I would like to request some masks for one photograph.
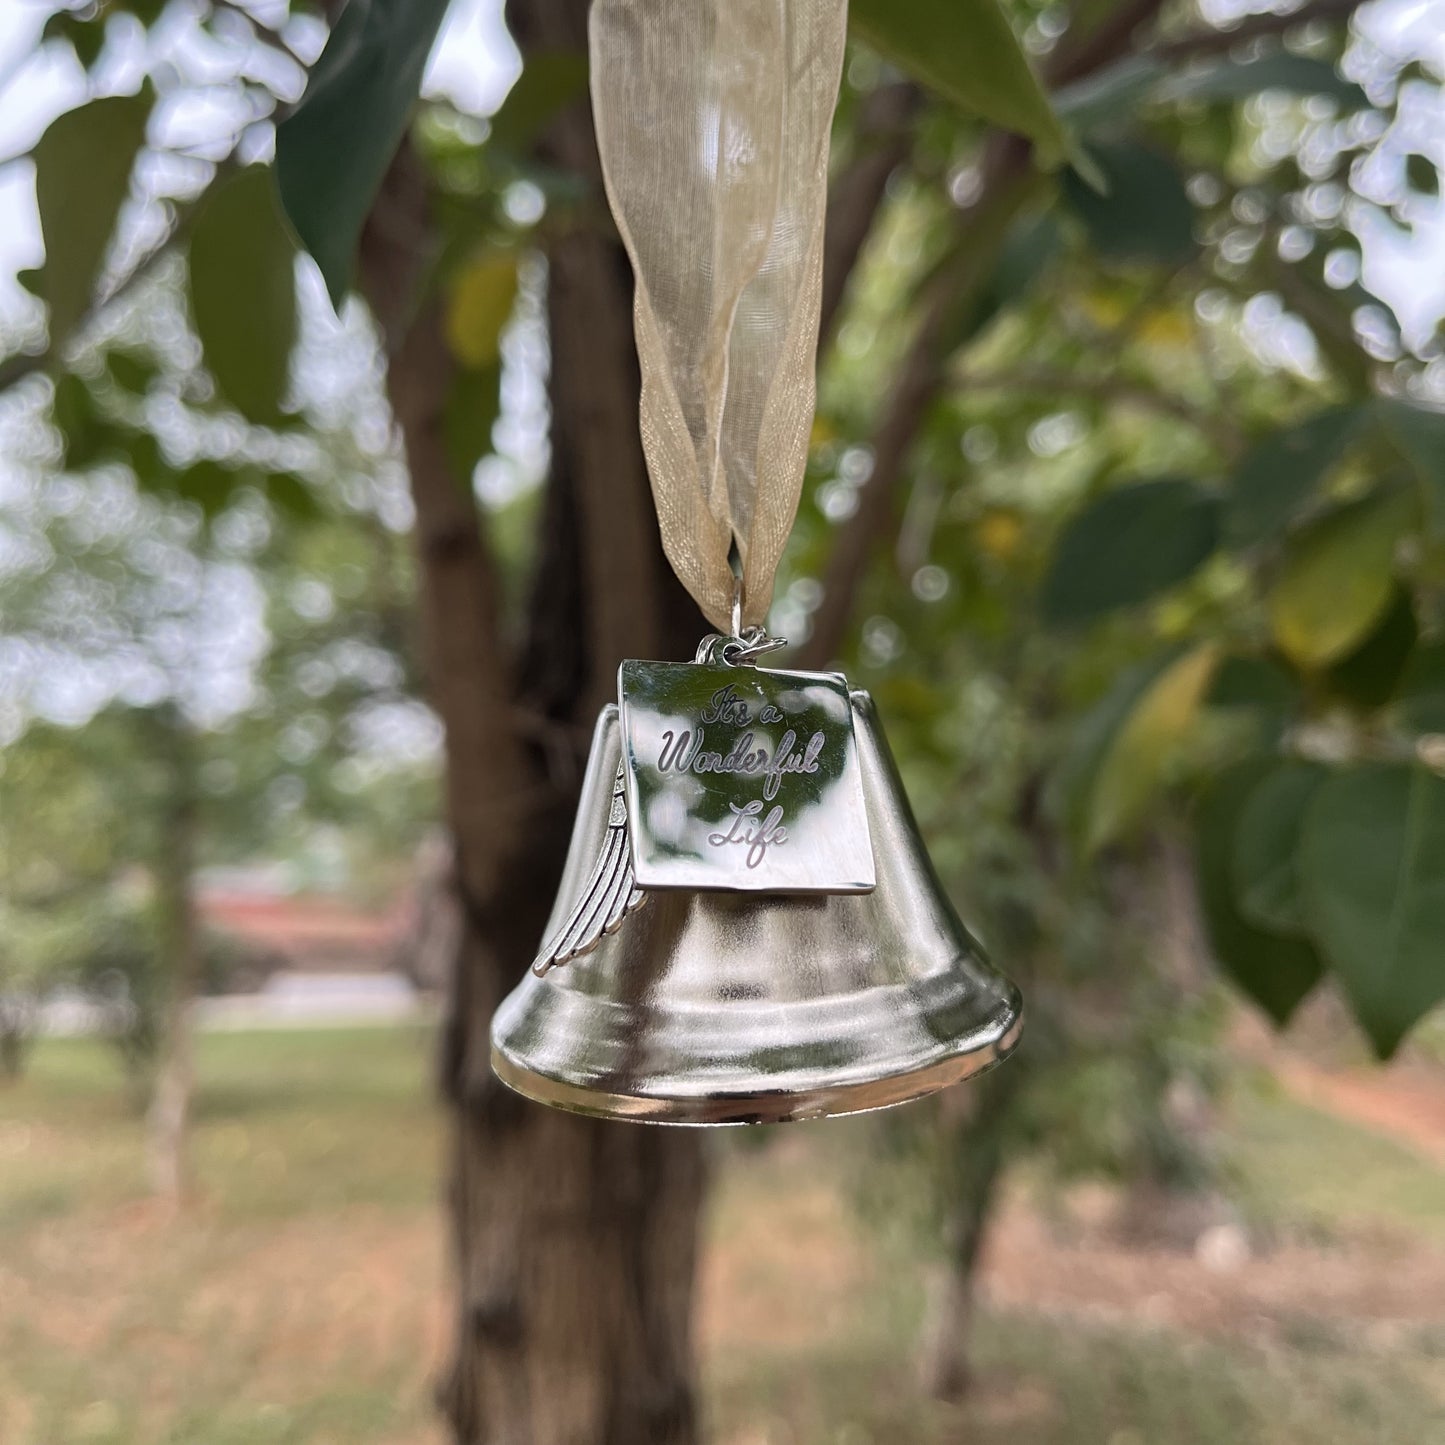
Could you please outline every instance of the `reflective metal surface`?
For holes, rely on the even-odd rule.
[[[641,889],[729,889],[772,892],[856,892],[873,888],[875,873],[847,684],[839,674],[779,671],[724,663],[624,661],[618,673],[628,818],[636,883]]]
[[[1019,1038],[1022,1002],[1013,986],[991,968],[946,901],[927,859],[868,695],[857,691],[850,698],[878,886],[870,893],[784,896],[740,892],[659,890],[589,952],[539,977],[531,973],[501,1005],[492,1024],[492,1067],[507,1085],[540,1102],[583,1113],[646,1121],[697,1124],[776,1122],[879,1108],[920,1096],[987,1068],[1009,1054]],[[572,912],[605,843],[621,746],[617,708],[607,707],[599,719],[566,869],[546,935],[551,936]]]

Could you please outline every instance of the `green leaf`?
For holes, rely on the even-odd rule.
[[[1120,728],[1145,692],[1180,655],[1183,649],[1177,646],[1150,660],[1130,667],[1121,672],[1107,692],[1073,726],[1056,780],[1059,803],[1065,829],[1078,842],[1086,835],[1094,785]]]
[[[1439,173],[1433,161],[1427,156],[1412,152],[1405,157],[1405,166],[1407,182],[1413,191],[1430,196],[1438,196],[1440,191]]]
[[[1226,57],[1171,77],[1159,87],[1158,98],[1165,101],[1198,100],[1202,101],[1241,100],[1265,91],[1279,91],[1297,95],[1321,95],[1335,99],[1345,112],[1366,108],[1370,102],[1360,85],[1343,77],[1331,61],[1278,49],[1269,54],[1241,60]]]
[[[85,445],[79,440],[94,427],[97,418],[93,399],[89,389],[80,377],[70,372],[64,372],[55,380],[51,414],[53,425],[61,432],[64,451],[62,463],[67,470],[79,469],[71,459],[72,448],[79,448],[83,453]]]
[[[1031,290],[1062,249],[1063,237],[1054,214],[1048,212],[1022,218],[1008,228],[992,270],[977,287],[967,288],[940,329],[940,351],[946,355],[968,343],[1004,310],[1031,295]],[[919,286],[919,295],[927,284]]]
[[[134,433],[116,423],[98,408],[93,394],[84,380],[74,373],[65,372],[55,382],[51,418],[62,437],[62,467],[69,471],[82,471],[100,462],[119,460],[125,456],[127,445]]]
[[[1282,723],[1299,708],[1300,692],[1295,676],[1270,658],[1250,655],[1230,655],[1220,664],[1205,700],[1206,706],[1228,709],[1243,708],[1261,712]]]
[[[493,450],[492,432],[500,411],[501,366],[499,361],[480,369],[459,369],[453,379],[447,400],[444,416],[444,434],[449,462],[454,476],[468,486],[478,461]]]
[[[191,305],[204,359],[222,397],[252,422],[268,426],[280,420],[297,324],[293,246],[280,215],[272,170],[264,166],[249,166],[217,182],[203,202],[192,233],[189,257],[189,286]]]
[[[1078,727],[1062,777],[1066,824],[1086,856],[1123,837],[1138,823],[1167,781],[1176,755],[1208,689],[1218,658],[1217,649],[1207,644],[1185,651],[1175,649],[1150,663],[1128,670]]]
[[[1246,798],[1237,823],[1232,860],[1234,890],[1239,913],[1253,926],[1283,934],[1301,933],[1304,924],[1297,864],[1299,838],[1306,808],[1329,772],[1321,765],[1305,761],[1283,761],[1262,777]]]
[[[49,307],[49,335],[52,348],[59,347],[85,317],[91,305],[118,213],[129,193],[131,172],[144,139],[152,101],[148,91],[136,95],[104,97],[63,113],[48,127],[35,147],[36,191],[46,258],[37,276],[37,292]]]
[[[1158,60],[1139,56],[1128,57],[1054,94],[1055,113],[1085,135],[1095,128],[1133,120],[1144,106],[1182,102],[1233,102],[1270,90],[1300,95],[1324,95],[1334,98],[1345,112],[1363,108],[1369,103],[1361,86],[1342,77],[1334,65],[1321,58],[1277,50],[1270,54],[1242,60],[1226,56],[1210,59],[1182,73],[1170,73]]]
[[[565,106],[585,95],[588,81],[587,56],[578,50],[535,51],[527,56],[522,71],[497,110],[489,119],[488,142],[520,157],[529,151],[541,131]]]
[[[113,11],[119,9],[131,14],[148,28],[155,24],[167,7],[169,0],[123,0],[123,3],[109,7]]]
[[[1399,686],[1401,718],[1407,728],[1422,734],[1445,734],[1445,641],[1435,641],[1416,648],[1406,666]]]
[[[914,77],[960,107],[1033,140],[1045,165],[1060,163],[1069,149],[1069,140],[997,0],[972,0],[962,15],[953,0],[851,0],[848,17],[854,34]]]
[[[1161,78],[1166,73],[1157,61],[1139,56],[1130,57],[1074,83],[1055,93],[1053,97],[1055,112],[1078,132],[1086,134],[1095,128],[1135,116],[1139,108],[1151,99]]]
[[[1344,406],[1326,409],[1297,424],[1282,428],[1256,443],[1236,465],[1231,476],[1226,529],[1233,544],[1246,547],[1273,537],[1283,530],[1314,495],[1321,482],[1337,464],[1354,435],[1362,414],[1357,408]]]
[[[1063,197],[1085,225],[1093,249],[1108,261],[1173,266],[1188,260],[1199,249],[1193,233],[1194,213],[1181,176],[1168,156],[1135,142],[1091,143],[1084,150],[1103,180],[1103,193],[1074,169],[1064,172]]]
[[[445,316],[445,330],[451,352],[463,366],[471,368],[490,368],[499,361],[502,330],[511,317],[518,287],[518,259],[515,252],[481,250],[457,270],[447,290]]]
[[[241,478],[235,469],[211,458],[202,458],[177,472],[168,474],[161,485],[148,488],[154,491],[171,491],[177,496],[197,504],[209,519],[223,512],[239,486]]]
[[[997,309],[1024,300],[1038,282],[1041,275],[1063,249],[1063,237],[1055,215],[1050,210],[1036,215],[1022,217],[1009,228],[991,274],[981,288]]]
[[[70,44],[80,65],[87,71],[91,69],[103,49],[105,38],[105,14],[98,12],[87,19],[72,11],[62,9],[51,15],[42,29],[41,43],[61,40]]]
[[[267,498],[271,505],[294,521],[303,522],[313,521],[324,514],[315,490],[305,479],[292,472],[278,472],[266,475],[263,486]]]
[[[1165,785],[1178,748],[1194,718],[1209,687],[1219,655],[1212,645],[1204,644],[1186,653],[1162,672],[1140,698],[1116,736],[1101,767],[1092,792],[1090,817],[1085,837],[1085,851],[1091,854],[1132,829]]]
[[[1393,568],[1396,545],[1410,521],[1414,501],[1407,495],[1392,490],[1341,506],[1307,526],[1289,540],[1280,572],[1267,599],[1272,633],[1282,652],[1300,667],[1317,668],[1339,660],[1361,643],[1382,619],[1395,593]]]
[[[492,431],[500,410],[501,335],[513,312],[518,282],[518,259],[515,252],[481,249],[459,268],[446,291],[445,328],[449,348],[461,364],[450,386],[443,422],[448,459],[455,477],[468,484],[478,461],[492,450]]]
[[[1234,852],[1241,816],[1254,790],[1277,767],[1274,758],[1256,758],[1241,762],[1219,776],[1202,799],[1195,817],[1195,856],[1198,893],[1206,934],[1215,959],[1226,974],[1278,1024],[1283,1025],[1318,982],[1324,970],[1319,955],[1309,941],[1256,928],[1239,910],[1234,887]]]
[[[106,353],[105,360],[106,367],[111,377],[120,388],[137,396],[144,396],[160,372],[154,360],[150,355],[118,348],[114,348]]]
[[[1379,624],[1355,650],[1334,664],[1324,676],[1330,693],[1358,707],[1374,709],[1384,706],[1394,695],[1419,634],[1412,596],[1407,589],[1396,585],[1393,600]]]
[[[1068,523],[1057,547],[1043,587],[1042,612],[1050,624],[1076,623],[1143,602],[1190,576],[1214,550],[1218,539],[1218,500],[1190,478],[1163,478],[1116,489],[1092,501]]]
[[[162,453],[159,443],[151,432],[138,432],[131,442],[124,459],[135,477],[137,486],[142,492],[167,493],[175,475]]]
[[[300,104],[277,128],[276,167],[283,206],[304,247],[319,264],[334,306],[338,306],[348,289],[361,228],[408,124],[418,93],[425,65],[447,7],[447,0],[348,0],[313,68]]]
[[[1420,766],[1384,762],[1335,776],[1321,787],[1305,815],[1299,858],[1300,875],[1311,928],[1380,1058],[1390,1057],[1413,1024],[1445,996],[1445,780]]]
[[[1276,746],[1301,712],[1302,693],[1295,675],[1270,656],[1230,654],[1221,661],[1202,704],[1208,715],[1205,734],[1219,765],[1238,757]]]
[[[1410,465],[1424,486],[1433,530],[1437,535],[1445,533],[1445,413],[1396,398],[1377,398],[1373,404],[1375,414],[1390,441]]]

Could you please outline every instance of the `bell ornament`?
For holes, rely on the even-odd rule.
[[[925,850],[869,694],[849,692],[875,877],[871,891],[787,894],[636,886],[626,848],[619,708],[606,706],[597,723],[565,870],[546,936],[559,964],[529,973],[499,1007],[492,1025],[492,1066],[501,1081],[532,1100],[573,1112],[645,1122],[702,1125],[793,1121],[883,1108],[922,1096],[990,1068],[1014,1050],[1022,1027],[1021,995],[990,964],[947,900]]]

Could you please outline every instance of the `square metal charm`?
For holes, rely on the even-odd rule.
[[[847,682],[840,674],[780,671],[749,666],[628,660],[618,671],[628,821],[635,878],[638,887],[810,893],[867,892],[875,886],[875,871]]]

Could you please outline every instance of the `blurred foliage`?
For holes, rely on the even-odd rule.
[[[363,327],[326,347],[355,373],[342,395],[298,396],[290,381],[291,358],[317,343],[302,334],[293,259],[270,168],[224,160],[202,191],[152,201],[170,237],[118,272],[114,231],[135,204],[151,93],[89,102],[62,116],[43,135],[35,156],[47,261],[27,282],[48,304],[46,343],[16,352],[2,421],[7,442],[0,597],[4,652],[0,767],[0,999],[16,1030],[32,1027],[38,998],[75,991],[99,1005],[133,1073],[150,1068],[171,990],[167,875],[180,857],[204,867],[278,859],[306,886],[391,896],[435,810],[436,723],[416,695],[405,482],[384,423],[372,341]],[[233,941],[202,933],[200,987],[255,986],[266,967]],[[112,26],[122,6],[48,31],[72,45],[81,26]]]
[[[861,585],[853,671],[878,694],[940,855],[1006,967],[1042,972],[1033,996],[1047,998],[1069,933],[1092,934],[1077,869],[1089,871],[1105,923],[1089,952],[1099,979],[1120,935],[1109,879],[1146,879],[1173,819],[1190,819],[1207,940],[1227,975],[1281,1022],[1327,970],[1342,988],[1379,1053],[1387,1054],[1445,991],[1441,923],[1419,883],[1441,753],[1407,679],[1431,676],[1445,596],[1434,514],[1445,443],[1445,375],[1434,335],[1404,337],[1390,310],[1359,283],[1360,233],[1378,216],[1405,227],[1430,188],[1391,173],[1411,123],[1397,111],[1403,90],[1430,84],[1344,25],[1278,33],[1232,50],[1183,6],[1151,46],[1058,93],[1056,105],[1108,182],[1101,190],[1069,172],[1016,216],[982,311],[947,354],[907,469],[890,479],[889,525]],[[964,228],[982,184],[976,127],[934,111],[921,122],[910,173],[897,176],[824,370],[816,445],[779,629],[797,637],[830,605],[821,578],[837,538],[866,510],[888,395],[877,379],[906,364],[909,336],[941,265],[975,242]],[[1356,800],[1354,840],[1376,863],[1369,884],[1341,845],[1347,817],[1333,818],[1329,791],[1299,797],[1287,826],[1269,792],[1305,765]],[[1260,907],[1257,895],[1300,871],[1313,889],[1294,909]],[[985,816],[1008,863],[992,868],[979,858]],[[1247,780],[1265,801],[1209,796]],[[1018,916],[1040,924],[1032,940],[1007,927]],[[1147,929],[1134,967],[1152,971]],[[855,62],[845,85],[873,83]]]
[[[904,68],[924,87],[823,363],[814,452],[773,627],[800,642],[840,603],[849,671],[878,696],[943,872],[1004,965],[1029,985],[1040,1063],[1069,1061],[1068,1083],[1020,1106],[1057,1153],[1120,1164],[1142,1148],[1164,1172],[1190,1173],[1156,1129],[1171,1076],[1200,1066],[1210,1007],[1159,941],[1178,920],[1166,867],[1187,827],[1206,939],[1225,976],[1281,1024],[1326,975],[1340,987],[1383,1056],[1445,993],[1445,896],[1436,882],[1445,751],[1445,372],[1436,335],[1408,331],[1362,281],[1362,234],[1406,232],[1439,190],[1420,117],[1439,114],[1439,76],[1381,46],[1337,5],[1246,17],[1233,35],[1187,2],[1105,44],[1122,10],[972,6],[966,23],[932,0],[856,6],[834,150],[840,165],[870,152],[866,102]],[[265,595],[266,640],[247,701],[222,722],[192,723],[214,850],[278,848],[319,820],[359,821],[398,844],[416,814],[360,785],[359,718],[412,695],[404,613],[409,580],[376,500],[357,500],[395,460],[359,414],[325,419],[303,400],[308,338],[296,315],[292,248],[277,226],[276,196],[342,312],[341,335],[375,348],[345,296],[366,212],[408,126],[444,239],[427,272],[457,365],[444,423],[453,465],[476,480],[497,451],[505,388],[541,371],[539,243],[568,224],[594,224],[597,200],[530,152],[549,119],[583,92],[578,57],[538,56],[486,121],[415,95],[444,6],[352,0],[308,76],[305,14],[271,27],[232,6],[202,6],[194,22],[241,58],[205,86],[246,100],[246,119],[197,163],[204,177],[148,196],[161,240],[118,247],[114,234],[144,157],[175,156],[149,116],[176,78],[157,72],[133,98],[91,100],[54,122],[35,150],[47,262],[33,282],[50,327],[4,363],[62,435],[63,454],[41,456],[57,570],[8,578],[11,589],[76,579],[45,626],[104,625],[105,647],[145,645],[170,605],[153,587],[183,554],[200,570],[241,566]],[[513,609],[535,547],[535,499],[520,488],[488,501]],[[48,32],[93,67],[122,17],[151,26],[163,6],[77,11]],[[931,379],[901,466],[880,453],[896,388],[921,354]],[[831,595],[821,581],[851,527],[866,526],[865,570]],[[999,188],[992,122],[1018,128],[1023,183]],[[163,346],[141,336],[153,311],[167,318]],[[372,349],[364,404],[382,410]],[[276,121],[277,176],[258,160]],[[93,525],[123,503],[129,531]],[[169,547],[171,561],[144,562],[140,542]],[[283,78],[258,80],[262,52]]]
[[[912,0],[904,5],[883,0],[856,0],[848,7],[851,32],[914,77],[965,110],[1032,139],[1045,163],[1056,165],[1069,147],[1069,139],[1017,38],[1005,9],[995,0],[981,0],[971,8],[967,24],[960,24],[948,0]]]

